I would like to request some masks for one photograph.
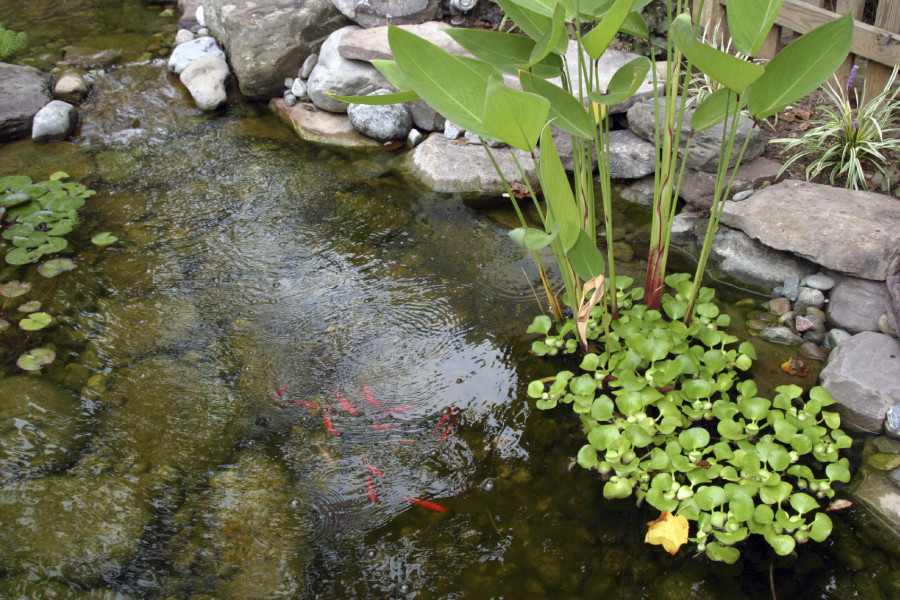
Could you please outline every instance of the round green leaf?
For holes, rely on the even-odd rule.
[[[645,498],[648,503],[659,511],[667,510],[673,513],[678,507],[679,501],[676,499],[667,499],[663,496],[664,492],[657,488],[651,488],[647,493]]]
[[[720,506],[729,500],[723,488],[716,486],[708,485],[699,488],[694,495],[694,498],[702,510],[710,511]]]
[[[590,469],[598,465],[597,452],[591,445],[583,445],[579,451],[576,458],[579,465],[586,469]]]
[[[730,419],[722,419],[717,425],[717,430],[723,438],[731,440],[737,440],[746,438],[747,434],[745,433],[743,424]]]
[[[706,555],[711,560],[728,564],[734,564],[740,559],[740,551],[736,548],[729,546],[724,546],[716,542],[711,542],[706,545]]]
[[[532,398],[540,398],[544,392],[545,386],[543,382],[538,380],[535,380],[530,382],[527,388],[527,395]]]
[[[66,239],[61,237],[50,237],[47,241],[35,249],[37,251],[41,254],[51,254],[59,252],[67,247],[68,243]]]
[[[49,314],[42,312],[33,312],[28,317],[19,321],[20,328],[27,331],[34,331],[42,329],[48,326],[52,322],[52,318]]]
[[[767,527],[764,537],[776,553],[781,556],[789,555],[794,550],[796,543],[793,537],[789,535],[778,535],[774,533],[774,529]]]
[[[832,405],[836,403],[834,399],[824,387],[816,386],[809,391],[810,398],[819,402],[822,407]]]
[[[700,427],[694,427],[683,431],[679,434],[678,441],[685,450],[689,451],[704,448],[709,444],[710,439],[710,435],[708,431]]]
[[[767,504],[774,504],[779,503],[789,496],[792,490],[792,486],[786,482],[782,481],[775,486],[762,486],[759,490],[760,499]]]
[[[755,421],[764,419],[767,415],[768,411],[771,406],[771,401],[765,398],[759,397],[742,397],[738,399],[738,406],[742,414],[748,419]]]
[[[29,177],[21,175],[13,175],[0,178],[0,192],[12,191],[14,192],[31,183],[32,181]]]
[[[548,334],[552,326],[552,321],[550,317],[545,315],[538,315],[533,320],[531,325],[527,328],[526,333],[536,333],[545,335]]]
[[[846,459],[841,460],[827,465],[825,469],[826,474],[830,481],[839,481],[847,483],[851,480],[851,477]]]
[[[593,376],[587,374],[583,374],[570,380],[569,387],[573,394],[580,395],[592,395],[597,388],[597,383]]]
[[[0,296],[3,296],[7,298],[14,298],[23,295],[31,290],[31,284],[27,282],[21,282],[16,280],[12,280],[4,284],[0,285]]]
[[[591,430],[588,434],[588,441],[593,448],[600,451],[604,451],[612,445],[620,436],[620,432],[617,426],[612,424],[602,425]]]
[[[644,405],[642,396],[640,393],[631,391],[625,391],[617,396],[616,401],[616,405],[621,413],[626,416],[630,416],[638,411],[642,410]]]
[[[712,385],[707,381],[703,379],[690,379],[683,382],[682,387],[682,391],[687,398],[693,400],[707,398],[709,398],[713,391]]]
[[[606,483],[603,490],[604,497],[608,499],[618,499],[630,496],[633,486],[633,482],[629,479],[619,479],[615,481],[611,480]]]
[[[634,447],[639,448],[645,448],[653,442],[653,438],[639,425],[634,424],[626,428],[624,433],[626,438],[631,442]]]
[[[829,516],[822,512],[818,512],[815,516],[814,520],[811,525],[809,532],[810,538],[817,542],[823,542],[830,534],[833,528],[833,524]]]
[[[55,258],[44,262],[38,266],[38,271],[44,278],[52,278],[64,272],[74,270],[77,266],[75,262],[68,258]]]
[[[6,254],[6,263],[13,265],[23,265],[35,262],[40,258],[41,254],[37,249],[33,250],[25,248],[16,248]]]
[[[40,370],[41,368],[55,359],[55,352],[47,348],[35,348],[23,354],[17,359],[16,364],[22,369],[28,371]]]
[[[38,300],[33,300],[24,303],[16,309],[20,312],[27,313],[31,313],[39,310],[41,306],[41,302]]]
[[[803,514],[819,508],[819,503],[811,496],[802,492],[798,492],[791,495],[789,501],[791,505],[798,513]]]
[[[614,414],[614,406],[612,401],[607,395],[603,395],[594,399],[592,404],[590,413],[592,418],[596,419],[598,421],[607,421],[612,419]]]
[[[752,517],[754,513],[755,505],[753,499],[743,492],[738,492],[729,500],[729,509],[737,521],[742,522],[746,521]]]

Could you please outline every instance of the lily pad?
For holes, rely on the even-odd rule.
[[[20,312],[27,313],[31,313],[36,311],[40,309],[42,303],[38,300],[31,300],[33,301],[25,302],[16,309]]]
[[[0,286],[0,295],[1,295],[7,298],[14,298],[23,295],[31,290],[31,284],[26,282],[21,282],[16,280],[12,280]]]
[[[22,187],[31,184],[31,180],[29,177],[21,175],[13,175],[0,178],[0,191],[16,191]]]
[[[19,356],[16,363],[21,369],[28,371],[40,370],[44,366],[52,362],[55,358],[55,352],[48,348],[35,348]]]
[[[42,329],[51,324],[52,318],[48,313],[40,312],[35,312],[30,314],[27,318],[22,319],[19,323],[20,328],[27,331],[34,331]]]
[[[43,254],[36,249],[32,250],[25,248],[17,248],[9,252],[8,252],[5,259],[8,264],[15,265],[23,265],[35,262]]]
[[[38,266],[38,271],[43,277],[48,278],[55,277],[64,272],[70,271],[76,268],[76,263],[68,258],[55,258],[46,261]]]

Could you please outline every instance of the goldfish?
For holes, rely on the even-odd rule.
[[[367,463],[363,463],[363,466],[370,470],[372,473],[380,477],[384,477],[384,472],[378,468],[374,466]]]
[[[376,487],[374,481],[370,474],[367,477],[366,485],[367,493],[368,497],[372,503],[378,503],[378,497]]]
[[[371,426],[372,431],[373,430],[390,430],[397,429],[391,424],[377,424]]]
[[[326,429],[328,433],[335,436],[339,436],[340,432],[335,428],[331,419],[327,411],[323,412],[323,418],[325,425]]]
[[[454,423],[452,422],[447,425],[447,426],[439,438],[439,442],[443,441],[448,437],[451,432]]]
[[[445,423],[453,417],[456,411],[456,407],[452,407],[448,409],[450,410],[445,409],[445,413],[443,414],[435,428],[435,432],[439,430]]]
[[[333,394],[343,409],[351,415],[356,416],[358,413],[357,409],[344,397],[332,388],[326,388]]]
[[[381,402],[377,399],[369,386],[368,382],[365,382],[364,388],[362,390],[356,389],[357,392],[365,402],[377,409],[382,411],[383,407]]]
[[[283,394],[287,392],[289,385],[288,386],[287,384],[282,387],[276,390],[275,395],[276,398],[280,398]]]
[[[431,512],[446,512],[446,508],[437,503],[425,500],[417,499],[409,497],[404,497],[404,499],[414,504]]]
[[[300,399],[296,399],[289,401],[289,404],[298,404],[305,407],[312,409],[317,409],[319,408],[318,404]]]
[[[407,411],[417,407],[413,404],[408,404],[399,406],[377,413],[379,416],[388,415],[394,414]]]
[[[319,451],[322,456],[330,466],[335,467],[336,465],[335,461],[331,456],[326,449],[319,445],[316,445],[316,447]]]

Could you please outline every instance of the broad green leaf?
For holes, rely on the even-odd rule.
[[[617,499],[626,498],[632,494],[633,482],[629,479],[619,479],[615,481],[611,480],[606,483],[603,490],[604,497],[608,499]]]
[[[766,540],[778,556],[785,556],[791,553],[794,549],[796,544],[794,538],[789,535],[777,535],[772,527],[768,527],[764,536]]]
[[[703,486],[698,489],[694,497],[701,509],[706,511],[710,511],[720,506],[729,500],[723,488],[716,486]]]
[[[756,55],[763,44],[777,17],[784,0],[741,0],[729,4],[727,12],[728,31],[735,46],[742,53],[749,56]]]
[[[688,451],[705,448],[709,443],[710,439],[710,435],[708,431],[700,427],[693,427],[682,431],[679,435],[678,440],[682,447]]]
[[[579,376],[572,378],[569,383],[569,387],[574,394],[581,395],[592,395],[597,388],[597,383],[593,376],[587,374],[583,374]]]
[[[0,285],[0,296],[7,298],[12,298],[22,296],[32,289],[31,283],[25,282],[21,282],[17,280],[12,280]]]
[[[740,59],[697,41],[688,13],[683,13],[673,20],[669,33],[676,46],[695,67],[713,79],[737,93],[741,93],[763,75],[764,69],[760,66]]]
[[[734,564],[740,559],[740,552],[736,547],[722,545],[716,542],[711,542],[706,545],[706,554],[709,559],[713,561],[722,562],[728,564]]]
[[[694,113],[691,118],[690,126],[692,130],[696,132],[703,131],[720,123],[729,117],[733,117],[740,109],[736,98],[731,90],[727,88],[721,88],[703,100]]]
[[[754,512],[755,506],[753,499],[745,493],[739,492],[732,496],[729,502],[729,509],[733,514],[735,519],[740,522],[746,521],[752,517]]]
[[[819,503],[811,496],[802,492],[798,492],[791,495],[789,501],[790,504],[798,513],[803,514],[819,508]]]
[[[843,62],[848,54],[852,44],[854,28],[852,14],[847,14],[804,35],[786,47],[766,65],[764,74],[753,84],[748,103],[751,114],[758,118],[765,118],[778,112],[790,104],[814,91],[831,76]]]
[[[589,281],[605,273],[605,262],[602,254],[598,248],[595,241],[584,230],[580,230],[575,245],[567,251],[567,256],[573,268],[578,276],[585,281]]]
[[[67,247],[68,242],[65,238],[59,237],[50,237],[47,241],[36,248],[35,251],[42,255],[59,252]]]
[[[358,96],[344,96],[332,94],[326,94],[333,98],[342,102],[351,104],[372,105],[384,105],[399,104],[412,101],[419,99],[419,95],[414,91],[406,91],[388,94],[378,94]]]
[[[13,175],[0,178],[0,193],[8,191],[12,191],[14,192],[27,185],[31,184],[32,181],[29,177],[21,175]]]
[[[830,406],[836,403],[834,399],[824,387],[816,386],[810,390],[809,394],[810,398],[819,402],[822,407]]]
[[[591,417],[599,421],[607,421],[612,419],[614,414],[614,406],[612,400],[607,396],[603,395],[594,400],[590,410]]]
[[[653,441],[653,437],[648,434],[646,430],[639,425],[631,425],[625,429],[624,434],[627,439],[631,442],[634,447],[639,448],[644,448],[650,445]]]
[[[538,315],[533,320],[532,324],[527,328],[526,333],[534,333],[547,334],[550,330],[552,326],[552,320],[547,315]]]
[[[554,144],[549,125],[546,125],[541,136],[540,150],[539,173],[541,185],[548,207],[548,217],[551,227],[553,222],[559,223],[559,241],[564,252],[568,252],[576,243],[581,232],[581,219],[569,181]]]
[[[643,409],[644,405],[643,398],[640,393],[633,391],[629,391],[618,395],[615,402],[619,412],[627,416],[629,416]]]
[[[399,91],[412,91],[413,87],[394,60],[379,59],[375,59],[370,62],[381,74],[385,76],[392,85]]]
[[[767,504],[774,504],[779,503],[787,498],[790,494],[792,490],[792,486],[783,480],[776,485],[772,486],[764,486],[759,489],[760,499]]]
[[[833,463],[827,465],[825,471],[830,481],[839,481],[847,483],[851,480],[849,469],[845,461],[841,459],[841,461]]]
[[[103,232],[92,237],[91,242],[98,246],[104,247],[112,244],[118,241],[118,237],[115,236],[108,232]]]
[[[52,318],[49,314],[42,312],[29,313],[28,317],[19,321],[20,328],[27,331],[34,331],[42,329],[48,326],[52,322]]]
[[[473,59],[469,60],[454,56],[433,44],[403,29],[389,25],[388,34],[390,45],[398,66],[418,94],[435,110],[461,127],[482,137],[494,137],[483,125],[482,118],[489,77],[494,74],[502,79],[498,71],[485,63]]]
[[[556,4],[551,21],[551,27],[538,39],[532,51],[528,62],[522,67],[529,68],[543,61],[551,52],[564,53],[568,45],[568,35],[565,26],[565,7],[561,4]]]
[[[704,398],[709,398],[713,391],[712,386],[709,382],[703,379],[690,379],[683,382],[682,387],[682,391],[686,398],[693,400]]]
[[[822,512],[817,512],[810,527],[809,534],[811,539],[817,542],[823,542],[830,534],[833,528],[833,524],[829,516]]]
[[[545,387],[543,381],[535,380],[531,381],[527,387],[527,395],[532,398],[540,398],[544,392]]]
[[[509,231],[508,235],[515,243],[529,250],[539,250],[547,246],[556,238],[559,229],[557,224],[554,224],[551,233],[547,233],[538,229],[521,227]]]
[[[734,531],[722,531],[714,530],[713,533],[715,538],[721,543],[731,545],[741,542],[748,536],[749,530],[745,527],[741,527]]]
[[[647,57],[640,57],[630,61],[618,69],[610,80],[605,93],[592,92],[588,95],[592,101],[602,105],[612,105],[617,104],[631,97],[643,83],[653,65]]]
[[[546,122],[549,109],[549,102],[541,96],[513,89],[503,84],[502,78],[491,78],[488,83],[483,112],[483,124],[493,137],[510,145],[530,152],[534,150]]]
[[[593,448],[600,451],[604,451],[618,439],[620,435],[620,431],[616,425],[608,424],[610,425],[602,425],[591,430],[588,434],[588,441]]]
[[[552,17],[556,8],[561,6],[565,17],[574,17],[574,0],[515,0],[516,4],[525,9],[544,15],[548,17]]]
[[[631,12],[626,18],[620,28],[621,32],[640,39],[649,39],[649,28],[646,22],[638,12]]]
[[[677,499],[666,499],[663,495],[664,492],[657,488],[653,488],[647,491],[646,499],[649,504],[660,511],[666,510],[671,512],[677,509],[679,502]]]
[[[586,109],[571,93],[527,71],[519,71],[519,79],[524,91],[538,94],[547,99],[550,104],[549,116],[555,126],[570,134],[586,139],[592,139],[596,128]]]
[[[772,424],[775,434],[775,438],[779,441],[786,444],[791,444],[793,436],[797,434],[798,430],[797,428],[789,423],[785,420],[780,418],[774,421]]]
[[[551,27],[553,10],[551,7],[546,15],[542,13],[520,5],[517,1],[511,0],[496,0],[496,2],[507,16],[515,22],[518,27],[528,35],[531,39],[536,40],[540,39],[543,35],[545,31]]]
[[[582,44],[586,52],[595,60],[599,59],[608,48],[627,17],[632,12],[633,0],[616,0],[604,17],[590,32],[582,37]]]
[[[15,265],[22,265],[31,263],[37,261],[43,253],[36,250],[31,250],[24,248],[17,248],[7,253],[5,259],[8,264]]]
[[[34,348],[19,356],[16,363],[21,369],[28,371],[40,370],[44,366],[55,360],[55,352],[47,348]]]
[[[536,42],[525,36],[488,30],[451,28],[444,32],[474,55],[504,72],[516,75],[523,66],[531,61],[531,55]],[[547,79],[560,76],[562,68],[562,61],[559,55],[551,53],[530,68],[535,77]]]
[[[748,419],[755,421],[765,419],[772,402],[765,398],[759,397],[742,397],[738,399],[738,406],[742,414]]]
[[[57,181],[66,178],[70,178],[69,174],[63,171],[57,171],[50,175],[48,179],[51,181]]]
[[[583,445],[577,454],[576,460],[580,466],[586,469],[590,469],[598,465],[597,452],[591,445]]]

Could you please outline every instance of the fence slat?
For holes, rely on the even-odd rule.
[[[886,42],[894,48],[900,48],[900,2],[885,0],[881,0],[876,15],[875,26],[897,35],[889,36],[887,40],[883,35],[881,40]],[[879,63],[870,61],[867,67],[865,81],[866,89],[865,100],[872,98],[884,90],[890,76],[892,68]],[[894,61],[893,65],[899,63],[900,61]]]
[[[852,13],[855,21],[861,21],[864,12],[865,0],[837,0],[835,13],[842,15]],[[856,61],[856,55],[851,53],[844,62],[837,70],[835,74],[839,82],[846,82],[850,72]]]

